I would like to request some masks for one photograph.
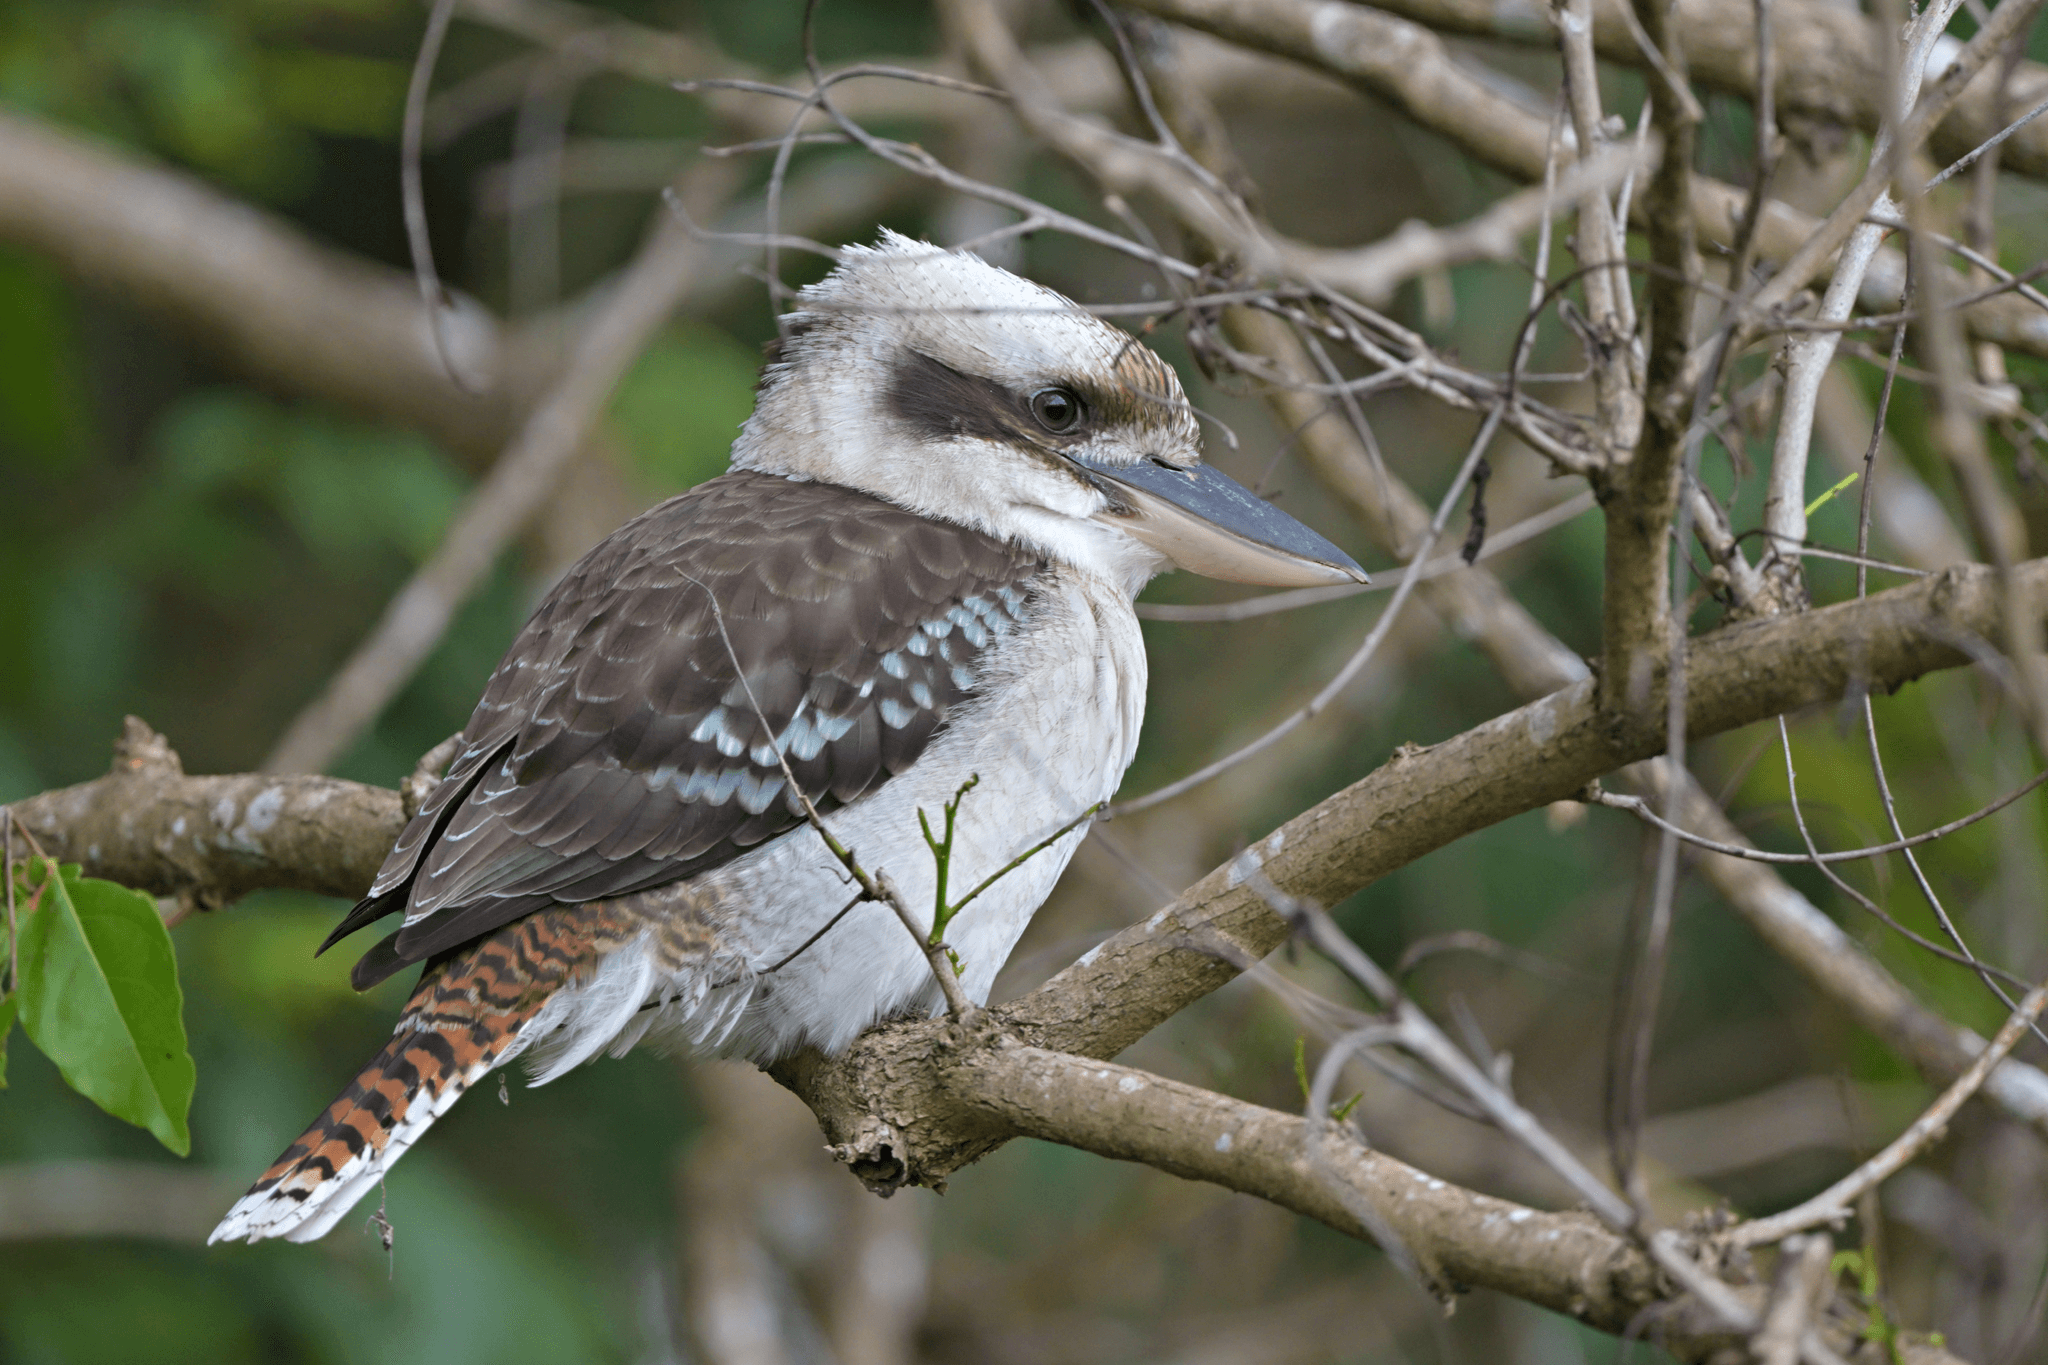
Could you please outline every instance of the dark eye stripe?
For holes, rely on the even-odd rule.
[[[1017,439],[1030,417],[1026,406],[1012,391],[987,379],[966,374],[914,350],[905,350],[896,362],[886,399],[889,411],[919,433],[934,438]]]
[[[894,362],[884,400],[887,411],[923,436],[937,440],[968,438],[1032,445],[1046,434],[1076,439],[1102,429],[1139,424],[1163,425],[1192,442],[1197,434],[1185,404],[1162,396],[1177,393],[1171,374],[1155,358],[1156,373],[1131,361],[1119,366],[1117,382],[1103,383],[1069,375],[1027,397],[993,380],[961,371],[907,347]],[[1064,426],[1037,410],[1041,400],[1056,393],[1074,405],[1074,419]],[[1121,381],[1133,376],[1142,379],[1148,388],[1136,392]]]

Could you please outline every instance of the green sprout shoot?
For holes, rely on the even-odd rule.
[[[944,806],[940,824],[941,833],[936,833],[923,807],[917,813],[922,835],[935,860],[934,912],[927,945],[936,948],[944,946],[945,931],[956,916],[996,882],[1060,840],[1101,810],[1105,802],[1098,802],[981,881],[956,903],[948,900],[950,866],[954,850],[958,812],[965,795],[979,783],[979,774],[971,774]],[[957,976],[964,973],[964,964],[949,946],[945,950]]]
[[[1307,1071],[1305,1057],[1305,1038],[1298,1035],[1294,1045],[1293,1061],[1294,1069],[1305,1105],[1312,1097],[1312,1089]],[[1330,1116],[1333,1121],[1340,1123],[1344,1122],[1362,1099],[1362,1090],[1341,1103],[1333,1103],[1330,1107]]]

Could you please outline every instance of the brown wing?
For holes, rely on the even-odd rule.
[[[336,931],[336,938],[389,911],[405,910],[405,927],[357,964],[359,987],[550,904],[615,896],[697,874],[791,828],[803,818],[775,757],[780,745],[804,791],[824,810],[853,802],[910,767],[976,683],[976,663],[990,642],[1022,622],[1040,558],[978,531],[924,518],[852,489],[737,471],[709,481],[630,522],[581,559],[550,592],[490,679],[448,774],[402,834],[367,897]]]

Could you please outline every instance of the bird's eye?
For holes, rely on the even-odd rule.
[[[1033,416],[1047,430],[1054,433],[1064,433],[1073,430],[1080,422],[1083,410],[1079,399],[1070,391],[1060,388],[1047,388],[1031,396],[1030,405]]]

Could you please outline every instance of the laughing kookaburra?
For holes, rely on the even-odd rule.
[[[327,943],[394,913],[403,922],[354,966],[358,989],[425,963],[391,1041],[223,1219],[211,1240],[321,1237],[469,1086],[520,1057],[540,1081],[645,1040],[765,1062],[807,1045],[834,1053],[881,1018],[942,1007],[928,961],[888,907],[851,900],[847,873],[805,819],[781,762],[866,869],[887,869],[913,910],[930,915],[936,867],[918,827],[978,774],[958,813],[949,882],[968,888],[1113,795],[1135,752],[1145,696],[1146,661],[1132,600],[1153,575],[1174,566],[1237,582],[1293,586],[1363,580],[1345,553],[1201,462],[1196,422],[1173,371],[1145,347],[1056,294],[976,259],[889,234],[807,290],[724,473],[648,511],[596,546],[552,588],[490,679],[445,777],[401,834],[372,887]],[[989,888],[946,931],[977,1003],[1086,831],[1081,824]]]

